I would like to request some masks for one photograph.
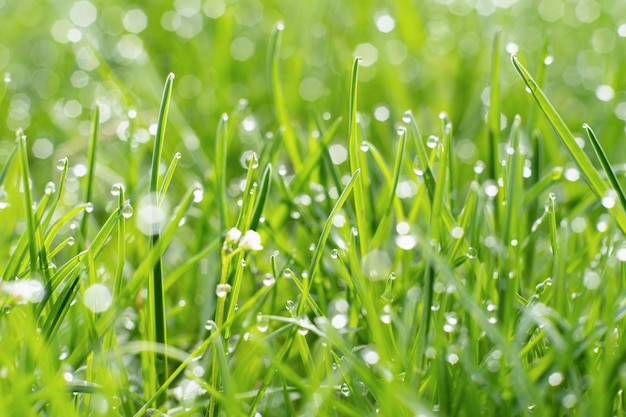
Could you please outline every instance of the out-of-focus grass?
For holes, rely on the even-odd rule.
[[[0,87],[0,369],[0,415],[306,415],[623,415],[625,264],[621,141],[626,113],[623,48],[626,42],[626,3],[548,0],[333,2],[178,0],[171,2],[49,2],[0,0],[0,72],[8,73]]]

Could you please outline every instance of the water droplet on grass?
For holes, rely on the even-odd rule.
[[[439,139],[437,136],[431,135],[427,138],[426,146],[432,149],[433,149],[436,147],[439,141]]]
[[[45,194],[50,195],[55,193],[56,191],[56,186],[54,182],[51,181],[47,183],[44,190]]]
[[[402,121],[405,123],[410,123],[413,117],[412,114],[411,110],[406,110],[402,117]]]
[[[205,329],[209,331],[215,331],[217,330],[217,326],[215,322],[212,320],[207,320],[205,323]]]
[[[267,331],[269,327],[269,320],[266,316],[259,312],[256,317],[257,323],[257,329],[261,332],[263,333]]]
[[[92,203],[91,202],[87,202],[85,205],[85,211],[88,213],[92,213],[94,209],[94,207]]]
[[[351,393],[349,386],[348,387],[347,383],[343,383],[340,388],[340,392],[342,396],[347,397],[348,397],[352,394]]]
[[[275,279],[272,274],[269,273],[264,276],[263,281],[262,281],[264,286],[268,287],[274,285],[275,281]]]
[[[58,159],[56,167],[59,171],[63,171],[67,164],[68,160],[65,156],[65,158]]]
[[[216,296],[219,298],[224,298],[231,291],[231,287],[230,285],[226,283],[227,284],[218,284],[216,287]]]
[[[332,249],[330,255],[332,259],[337,259],[338,257],[338,250],[336,249]]]
[[[111,186],[110,194],[114,196],[119,196],[120,194],[124,189],[124,188],[123,184],[119,183],[116,183]]]
[[[127,219],[131,217],[132,217],[134,211],[129,201],[126,201],[124,205],[121,210],[121,213],[123,217]]]
[[[468,259],[475,259],[477,256],[477,250],[473,247],[469,246],[466,251],[466,255]]]
[[[364,152],[368,152],[369,150],[369,144],[368,144],[365,142],[363,142],[360,147],[361,151]]]
[[[424,173],[421,166],[420,160],[418,156],[415,156],[413,160],[412,167],[413,171],[416,175],[421,177]]]

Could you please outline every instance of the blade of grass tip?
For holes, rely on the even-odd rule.
[[[91,132],[88,153],[88,171],[86,177],[86,189],[85,202],[88,204],[92,204],[93,192],[93,186],[95,175],[96,154],[98,133],[100,120],[100,106],[96,104],[93,111],[91,125]],[[83,215],[81,222],[78,244],[76,246],[77,253],[81,251],[86,246],[87,232],[87,222],[90,210],[87,210]]]
[[[412,135],[414,141],[419,162],[419,167],[416,166],[416,162],[414,162],[413,170],[418,175],[423,175],[428,195],[431,200],[434,198],[435,182],[433,174],[429,164],[429,160],[419,128],[415,119],[411,111],[409,110],[404,113],[403,122],[407,123],[409,128],[408,132]]]
[[[375,248],[380,247],[382,242],[384,233],[388,230],[388,222],[391,217],[394,201],[397,201],[396,194],[396,189],[398,184],[406,147],[406,128],[402,126],[398,129],[399,141],[392,176],[392,184],[390,188],[390,193],[383,214],[373,238],[371,247]]]
[[[180,152],[176,152],[171,161],[166,172],[160,187],[158,194],[158,202],[159,206],[162,203],[170,184],[178,162],[180,160],[181,156]]]
[[[271,164],[268,164],[265,169],[262,176],[261,183],[256,203],[255,204],[251,221],[250,222],[250,229],[256,230],[258,226],[271,188],[272,166]]]
[[[159,177],[159,170],[165,134],[168,113],[170,105],[174,74],[170,73],[167,77],[163,92],[158,119],[152,159],[150,185],[150,191],[152,200],[151,204],[157,207],[160,199],[157,193],[159,189],[158,183]],[[162,265],[160,257],[154,266],[152,276],[149,283],[149,300],[148,307],[150,311],[148,316],[150,324],[154,326],[154,342],[167,346],[166,337],[166,331]],[[158,355],[155,357],[158,369],[157,372],[158,384],[161,385],[165,380],[167,372],[167,355]],[[159,239],[159,233],[152,235],[151,244],[152,248],[156,245]],[[160,403],[165,401],[166,397],[162,396]]]
[[[500,120],[501,116],[500,99],[500,78],[501,56],[501,28],[497,28],[494,35],[493,44],[491,70],[490,99],[488,113],[488,138],[489,158],[488,169],[490,179],[496,180],[497,174],[496,170],[499,164],[498,149],[500,141]]]
[[[616,175],[599,141],[590,126],[585,123],[582,127],[586,132],[589,138],[593,148],[602,166],[609,181],[619,200],[622,207],[626,210],[626,198],[622,187],[618,180]]]
[[[28,154],[26,142],[26,137],[20,128],[17,133],[17,139],[19,146],[19,152],[21,167],[22,181],[24,201],[24,206],[26,217],[27,234],[29,241],[30,265],[31,275],[34,275],[38,269],[38,254],[34,215],[30,173],[28,158]]]
[[[358,140],[357,111],[358,76],[359,64],[362,58],[356,57],[353,63],[351,76],[349,110],[349,124],[348,128],[349,144],[349,151],[348,149],[350,171],[354,172],[361,171],[360,148],[360,144]],[[355,207],[356,226],[359,238],[360,255],[364,257],[367,252],[367,247],[370,240],[366,221],[367,215],[365,205],[365,191],[361,182],[360,175],[353,194]]]
[[[282,139],[295,171],[298,172],[302,164],[302,161],[296,135],[290,123],[284,96],[280,84],[279,57],[279,52],[281,39],[284,28],[283,22],[278,22],[273,31],[270,40],[270,46],[268,52],[268,58],[270,81],[270,90],[273,96],[276,116],[282,129]]]
[[[542,111],[565,146],[573,160],[582,174],[589,187],[599,200],[605,197],[609,188],[608,184],[604,181],[589,159],[576,141],[572,133],[528,71],[519,61],[515,55],[511,55],[511,60],[513,65],[520,76],[524,81]],[[621,230],[626,232],[626,211],[620,204],[608,210],[615,218]]]
[[[215,172],[216,174],[216,196],[220,227],[219,232],[219,236],[223,236],[229,223],[226,196],[226,176],[225,178],[227,160],[228,116],[225,112],[221,117],[217,127],[216,152]]]

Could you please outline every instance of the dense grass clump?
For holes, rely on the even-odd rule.
[[[621,186],[623,169],[614,162],[619,122],[613,117],[597,129],[587,124],[602,120],[601,111],[590,105],[588,119],[571,122],[580,90],[562,106],[573,111],[565,119],[547,91],[552,76],[548,70],[560,49],[546,41],[527,55],[512,43],[502,46],[507,30],[490,27],[485,53],[458,41],[459,51],[438,52],[441,22],[454,14],[459,25],[477,25],[490,9],[476,4],[463,15],[460,3],[411,32],[404,20],[416,12],[400,1],[395,21],[388,10],[376,11],[374,39],[396,29],[412,61],[430,64],[474,61],[475,67],[455,74],[449,67],[436,76],[429,66],[422,74],[434,82],[413,90],[412,78],[385,77],[375,70],[371,43],[356,49],[370,56],[349,58],[343,38],[334,31],[348,17],[339,14],[328,26],[339,53],[331,55],[328,71],[294,81],[293,72],[306,72],[293,59],[294,37],[289,38],[291,6],[247,2],[252,11],[287,18],[270,28],[267,15],[259,22],[241,4],[208,1],[195,21],[194,2],[175,2],[176,13],[156,8],[144,13],[137,5],[105,9],[81,0],[50,29],[57,42],[63,21],[70,25],[64,41],[74,43],[78,68],[71,77],[90,101],[60,98],[50,119],[36,111],[26,119],[19,109],[45,107],[51,84],[11,87],[11,76],[0,87],[0,414],[26,416],[248,415],[247,416],[329,415],[329,416],[625,415],[626,197]],[[166,36],[135,36],[160,16],[162,28],[190,41],[189,49],[202,46],[190,30],[211,18],[212,53],[210,106],[175,47],[166,59],[158,49]],[[116,33],[109,13],[124,16],[125,43],[110,47]],[[264,34],[257,47],[267,52],[260,65],[243,27]],[[156,84],[164,60],[184,75],[163,71],[163,93],[141,95]],[[53,123],[60,109],[80,123]],[[93,78],[97,67],[102,81],[91,90],[81,77]],[[301,45],[314,56],[329,45]],[[128,70],[144,64],[146,80]],[[607,98],[607,84],[595,91],[601,102]],[[391,71],[391,62],[380,62],[379,72]],[[541,2],[545,21],[554,11]],[[426,93],[416,102],[413,93],[448,92],[440,95]],[[435,48],[431,57],[415,47]],[[352,17],[363,24],[368,18],[356,14]],[[197,97],[197,109],[185,101]],[[570,89],[556,88],[561,98]]]

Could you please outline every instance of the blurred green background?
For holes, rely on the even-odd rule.
[[[624,147],[618,145],[624,136],[626,67],[626,2],[583,0],[451,0],[341,1],[177,0],[170,2],[0,0],[0,73],[11,79],[0,113],[0,161],[4,161],[13,143],[16,128],[24,128],[31,146],[35,181],[41,184],[50,178],[55,164],[49,161],[66,156],[77,163],[85,160],[90,114],[94,103],[100,103],[102,114],[101,143],[107,144],[98,161],[114,176],[127,150],[149,149],[151,126],[155,123],[164,78],[172,71],[176,76],[165,157],[178,150],[185,156],[180,163],[202,176],[212,160],[216,124],[223,112],[230,113],[246,99],[248,106],[231,148],[233,160],[277,129],[268,83],[267,46],[272,28],[281,20],[285,26],[281,51],[282,84],[293,125],[305,144],[317,119],[347,115],[350,64],[355,55],[363,56],[359,104],[366,139],[385,151],[404,110],[412,109],[426,134],[439,133],[438,112],[447,111],[455,125],[455,137],[461,159],[470,168],[482,152],[486,135],[484,117],[486,111],[493,35],[497,27],[502,27],[503,48],[502,95],[503,126],[518,112],[524,118],[531,104],[509,62],[507,52],[517,52],[529,68],[536,68],[543,44],[547,39],[553,60],[546,78],[546,91],[575,133],[582,134],[581,123],[586,122],[593,126],[614,163],[624,158]],[[550,165],[562,164],[566,159],[555,152]],[[344,122],[336,140],[345,138],[347,126]]]

